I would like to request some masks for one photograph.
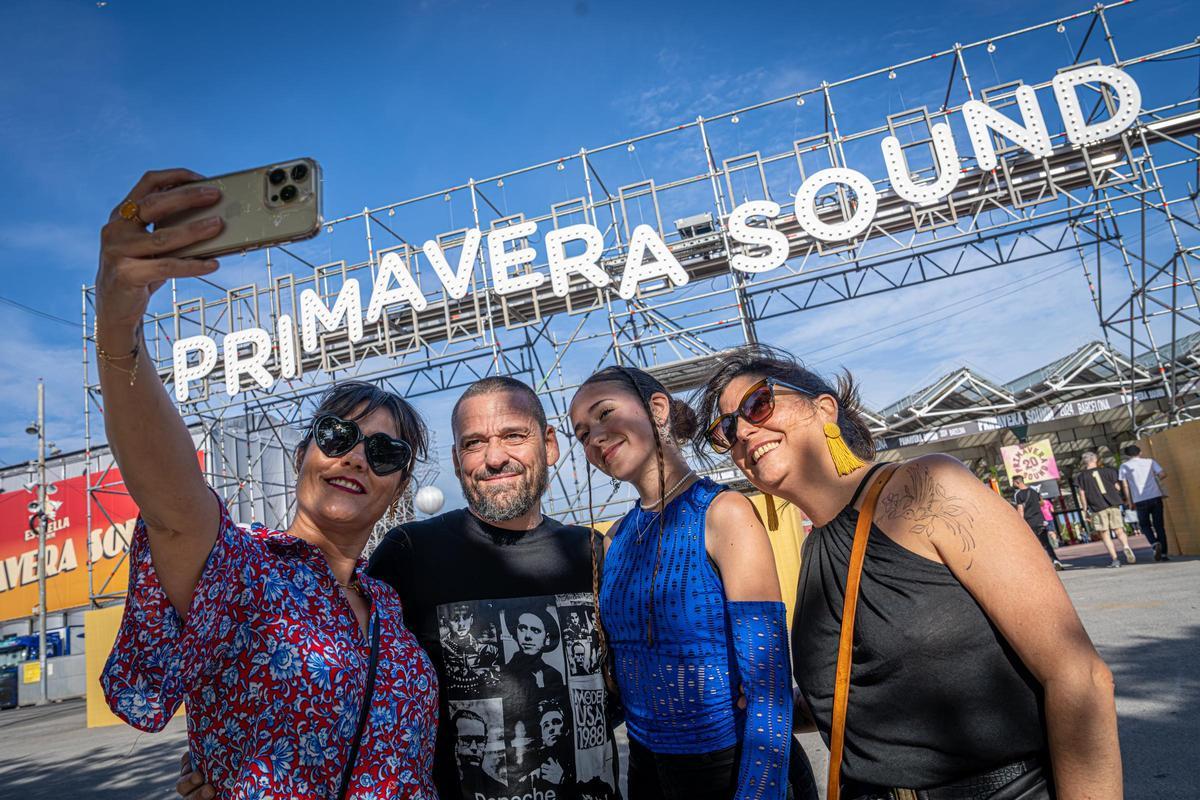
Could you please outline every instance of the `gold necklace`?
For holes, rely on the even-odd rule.
[[[353,591],[361,596],[366,595],[363,586],[357,578],[352,578],[349,583],[342,583],[335,578],[335,581],[341,589]]]

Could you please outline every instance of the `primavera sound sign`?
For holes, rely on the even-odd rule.
[[[279,315],[274,333],[259,327],[230,332],[223,339],[225,383],[230,396],[240,392],[244,376],[263,389],[270,389],[277,379],[290,379],[299,375],[300,352],[319,352],[321,332],[346,328],[351,344],[364,338],[364,324],[378,323],[385,310],[406,303],[419,313],[429,305],[427,297],[398,253],[388,253],[381,258],[364,316],[360,282],[347,278],[331,308],[312,288],[301,292],[298,342],[295,321],[290,315]],[[544,232],[547,272],[512,273],[513,268],[533,263],[537,252],[521,243],[538,234],[537,222],[527,221],[483,234],[479,228],[469,228],[454,266],[436,240],[426,241],[422,248],[449,299],[465,298],[481,247],[486,249],[492,292],[504,296],[537,290],[549,280],[554,295],[567,296],[571,277],[578,275],[596,287],[609,287],[614,279],[599,264],[603,251],[603,233],[593,225],[578,224]],[[1069,143],[1075,146],[1093,145],[1122,134],[1140,115],[1141,93],[1134,80],[1119,68],[1095,65],[1062,72],[1052,79],[1052,88]],[[856,170],[838,166],[814,173],[802,183],[794,195],[794,214],[799,227],[811,237],[826,242],[849,241],[869,229],[878,208],[878,195],[869,177]],[[977,164],[987,172],[998,165],[992,134],[999,134],[1037,158],[1052,155],[1052,144],[1034,88],[1023,85],[1014,90],[1021,124],[976,99],[964,103],[961,112]],[[939,122],[930,129],[938,176],[931,182],[914,182],[896,136],[885,137],[880,145],[893,192],[917,207],[935,204],[950,195],[962,178],[958,147],[949,125]],[[771,200],[743,202],[724,221],[729,240],[754,250],[731,255],[730,268],[741,273],[765,273],[782,266],[789,256],[788,235],[764,224],[780,216],[782,207]],[[616,294],[631,300],[643,282],[667,279],[676,287],[688,284],[689,276],[655,228],[642,223],[631,232]],[[188,400],[190,382],[205,378],[216,366],[220,352],[214,338],[202,335],[178,339],[173,346],[175,394],[180,403]],[[1109,119],[1088,124],[1077,94],[1078,87],[1090,83],[1107,85],[1116,91],[1120,103]],[[819,218],[814,202],[824,188],[840,184],[852,189],[858,203],[849,219],[832,223]],[[276,343],[278,354],[275,375],[267,366]],[[582,244],[583,252],[567,256],[567,243]]]

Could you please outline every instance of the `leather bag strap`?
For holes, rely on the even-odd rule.
[[[379,613],[373,613],[371,623],[371,637],[369,661],[362,705],[360,711],[355,737],[346,763],[343,769],[337,797],[341,800],[347,798],[352,775],[355,767],[371,706],[376,675],[379,649]]]
[[[830,739],[830,755],[827,788],[827,800],[840,800],[841,766],[844,748],[844,739],[853,652],[853,635],[862,569],[875,510],[881,492],[900,465],[890,464],[881,468],[877,478],[868,490],[859,513],[852,546],[846,583],[835,678],[835,686]]]

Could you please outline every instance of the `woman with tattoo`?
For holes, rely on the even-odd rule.
[[[882,489],[867,546],[858,596],[841,774],[843,798],[992,798],[1118,798],[1123,796],[1112,675],[1099,657],[1053,569],[1017,513],[954,458],[929,454],[902,464]],[[725,356],[700,392],[698,444],[726,453],[758,489],[803,508],[815,525],[804,546],[792,642],[794,676],[821,735],[830,741],[839,635],[851,546],[862,498],[879,475],[872,438],[860,412],[856,389],[848,375],[834,387],[781,351],[758,345],[734,350]]]

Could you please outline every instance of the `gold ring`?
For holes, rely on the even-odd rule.
[[[140,217],[140,209],[138,203],[131,199],[127,199],[118,207],[118,214],[124,219],[135,222],[144,226],[148,224]]]

